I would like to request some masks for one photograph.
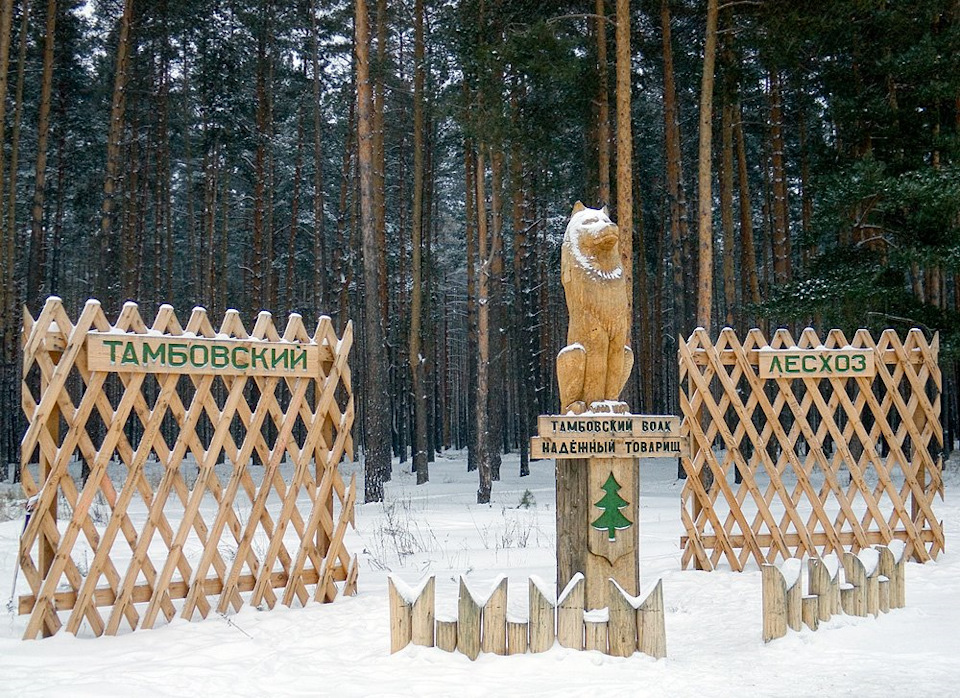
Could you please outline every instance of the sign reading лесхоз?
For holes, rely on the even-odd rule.
[[[873,377],[876,373],[874,349],[870,348],[818,349],[792,349],[759,349],[759,378],[794,378]]]

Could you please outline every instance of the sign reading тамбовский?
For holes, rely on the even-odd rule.
[[[319,376],[321,345],[239,339],[192,337],[91,332],[87,336],[87,367],[93,371],[156,373],[211,373],[225,375]]]

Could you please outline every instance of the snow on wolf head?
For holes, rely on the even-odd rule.
[[[620,258],[618,227],[611,221],[605,209],[588,209],[579,200],[574,206],[564,237],[561,253],[561,272],[569,319],[567,345],[557,357],[557,369],[562,411],[580,413],[587,411],[626,411],[626,406],[617,401],[632,368],[633,354],[626,345],[630,326],[626,280]]]
[[[623,274],[619,251],[619,229],[610,219],[605,207],[601,209],[586,208],[581,202],[577,201],[565,232],[563,243],[563,254],[571,257],[570,262],[576,264],[589,274],[599,279],[610,280],[621,278]]]

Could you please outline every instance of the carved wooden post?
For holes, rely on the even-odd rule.
[[[681,456],[682,445],[677,417],[633,415],[619,397],[633,367],[633,351],[628,347],[630,324],[627,283],[619,252],[619,232],[604,210],[588,209],[577,201],[566,230],[561,255],[561,272],[569,319],[567,344],[557,355],[557,373],[561,404],[560,415],[540,416],[537,436],[531,440],[531,459],[556,459],[557,533],[557,589],[564,589],[577,572],[585,576],[585,606],[587,610],[608,607],[609,579],[614,579],[626,593],[635,596],[639,591],[639,456]]]

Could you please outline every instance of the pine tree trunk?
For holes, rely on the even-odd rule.
[[[598,190],[598,203],[605,205],[610,203],[610,152],[611,142],[609,108],[606,21],[605,10],[605,0],[595,0],[596,27],[597,41],[597,64],[598,78],[596,104],[597,108],[598,170],[599,185]]]
[[[488,401],[489,439],[488,450],[492,480],[500,481],[501,449],[506,450],[504,439],[505,431],[506,381],[507,368],[506,363],[505,335],[501,330],[505,320],[503,313],[503,279],[504,273],[503,250],[503,153],[498,144],[491,154],[491,195],[490,257],[487,301],[489,334]]]
[[[712,136],[714,71],[717,41],[717,30],[718,0],[707,0],[707,17],[700,102],[698,165],[699,172],[698,181],[698,266],[697,325],[710,330],[712,308],[713,272],[712,190],[711,182],[712,174],[711,152]]]
[[[314,222],[313,245],[314,254],[313,271],[313,306],[316,314],[322,314],[329,303],[327,281],[329,273],[329,263],[325,238],[324,188],[323,169],[323,118],[321,100],[321,82],[319,52],[319,36],[317,14],[317,0],[313,0],[311,7],[312,73],[313,99],[313,126],[314,130],[313,151],[314,178],[313,216]]]
[[[287,255],[286,276],[286,307],[289,312],[295,307],[295,301],[294,290],[297,284],[296,275],[296,258],[301,181],[302,175],[304,128],[303,130],[303,110],[302,106],[298,109],[297,124],[297,147],[295,159],[293,185]]]
[[[720,202],[723,243],[722,261],[725,314],[725,325],[732,327],[738,319],[734,312],[737,307],[734,254],[734,247],[733,176],[733,130],[734,108],[727,95],[722,111],[722,146],[720,176]]]
[[[49,122],[51,102],[54,60],[54,47],[56,36],[56,22],[58,10],[56,0],[48,0],[44,44],[41,89],[37,130],[37,147],[34,188],[32,207],[30,245],[26,292],[26,302],[29,308],[37,308],[41,300],[41,294],[46,290],[47,274],[46,264],[47,250],[46,230],[44,224],[44,201],[46,185],[46,170],[50,127]]]
[[[417,476],[417,484],[423,484],[429,480],[427,444],[426,396],[424,392],[424,362],[421,349],[421,331],[423,295],[422,232],[423,212],[424,164],[424,33],[423,0],[415,0],[414,90],[413,105],[413,192],[411,234],[411,292],[409,338],[408,343],[414,418],[413,443],[413,466]]]
[[[769,76],[770,88],[770,135],[772,179],[772,220],[773,224],[772,239],[774,262],[774,283],[780,284],[789,281],[791,276],[791,250],[789,230],[786,174],[785,170],[784,153],[782,93],[780,75],[777,70],[771,69]]]
[[[752,209],[744,134],[743,135],[741,108],[738,103],[734,108],[735,116],[733,129],[736,145],[740,222],[740,235],[742,256],[741,277],[743,284],[742,297],[747,304],[759,304],[760,298],[756,251],[753,228]]]
[[[631,107],[631,60],[630,37],[630,7],[629,0],[616,0],[616,96],[617,140],[617,222],[620,234],[619,243],[620,255],[627,289],[633,289],[633,232],[632,143]],[[633,295],[631,291],[627,296],[627,315],[632,316]]]
[[[364,306],[365,381],[364,438],[365,468],[365,502],[384,500],[383,483],[390,468],[389,407],[387,398],[388,374],[379,296],[375,291],[379,286],[377,258],[386,251],[378,248],[377,239],[374,190],[375,184],[373,141],[373,110],[369,58],[370,36],[366,0],[356,0],[355,45],[358,116],[358,167],[360,182],[360,222],[363,250]]]
[[[467,411],[468,472],[477,469],[478,457],[476,423],[477,425],[476,408],[478,401],[476,393],[477,385],[477,352],[476,261],[476,241],[477,203],[475,197],[477,189],[476,178],[476,157],[472,143],[468,140],[465,144],[465,234],[467,289],[467,329],[468,333],[467,370],[467,390],[468,394]]]
[[[3,209],[5,198],[4,188],[7,180],[5,166],[5,148],[0,147],[0,313],[4,317],[0,322],[0,334],[6,337],[8,332],[13,331],[12,321],[8,315],[7,310],[11,305],[15,261],[12,251],[14,242],[8,238],[14,236],[14,231],[7,229]],[[9,55],[13,9],[13,0],[1,0],[0,5],[0,144],[6,144],[6,110],[8,83]],[[0,345],[0,363],[6,363],[4,347]],[[4,455],[1,448],[0,455]]]
[[[116,280],[119,278],[113,228],[114,200],[120,163],[130,48],[130,30],[133,12],[133,0],[125,0],[123,12],[121,17],[107,147],[107,151],[99,236],[100,257],[101,263],[95,266],[97,278],[94,285],[102,300],[108,305],[116,300]]]
[[[479,477],[479,485],[477,496],[477,504],[489,503],[492,489],[492,477],[490,457],[489,398],[490,334],[489,319],[490,315],[489,298],[489,290],[491,267],[487,232],[485,182],[485,167],[484,148],[482,144],[477,148],[476,163],[477,254],[480,265],[477,278],[477,382],[476,405],[477,461]]]
[[[661,0],[661,23],[664,83],[663,90],[667,197],[669,202],[670,252],[672,275],[673,332],[677,338],[685,337],[688,326],[686,311],[684,281],[683,244],[689,236],[685,193],[682,171],[682,159],[677,101],[674,73],[669,0]],[[688,259],[688,266],[693,261]]]

